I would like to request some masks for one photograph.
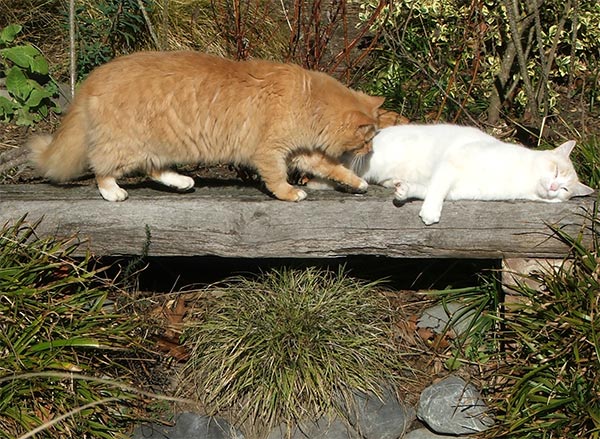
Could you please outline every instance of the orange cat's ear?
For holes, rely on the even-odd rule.
[[[359,91],[358,93],[363,103],[367,106],[375,110],[379,109],[383,104],[385,100],[385,98],[384,97],[368,95],[368,94]]]
[[[350,125],[357,126],[359,127],[368,125],[377,126],[377,120],[370,116],[362,112],[358,111],[351,111],[347,113],[346,118]]]
[[[385,100],[385,98],[384,97],[376,96],[369,96],[371,105],[376,109],[377,109],[382,106]]]

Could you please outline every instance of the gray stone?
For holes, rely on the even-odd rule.
[[[351,418],[351,422],[359,433],[366,439],[395,439],[402,436],[415,418],[415,410],[411,407],[398,401],[396,397],[390,391],[386,391],[382,396],[381,400],[374,395],[357,395],[355,398],[356,408],[356,412]]]
[[[289,435],[287,429],[283,426],[274,429],[267,438],[269,439],[356,439],[360,438],[351,428],[349,429],[346,423],[337,418],[331,419],[324,417],[315,422],[306,422],[297,427],[293,428]]]
[[[448,435],[440,435],[430,431],[426,428],[422,428],[411,431],[404,436],[403,435],[403,439],[450,439]],[[461,436],[461,439],[469,439],[471,436]]]
[[[139,426],[134,430],[133,439],[244,439],[244,436],[226,421],[218,418],[213,418],[192,413],[182,413],[177,419],[175,425],[171,426],[167,426],[159,424],[148,424]]]
[[[323,417],[316,422],[306,422],[293,429],[289,437],[284,427],[276,428],[267,439],[327,439],[396,439],[402,436],[415,418],[415,410],[411,407],[399,402],[390,391],[385,391],[381,400],[374,395],[355,394],[353,407],[349,408],[349,417],[350,425],[345,421],[337,417],[331,419]]]
[[[464,311],[464,305],[457,302],[452,302],[445,304],[438,304],[424,311],[422,315],[417,322],[417,327],[422,328],[428,328],[439,334],[444,332],[447,328],[449,323],[453,318],[455,319],[450,326],[458,336],[467,331],[473,315],[473,310]]]
[[[488,409],[476,388],[471,384],[466,383],[463,379],[457,376],[451,375],[443,380],[426,388],[421,394],[416,416],[436,433],[458,435],[467,434],[484,431],[492,426],[494,421],[487,413]]]

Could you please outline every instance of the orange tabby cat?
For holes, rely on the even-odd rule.
[[[193,188],[194,180],[168,169],[173,165],[195,163],[230,163],[255,167],[271,194],[282,200],[301,201],[307,193],[287,183],[287,168],[291,166],[344,184],[357,191],[366,191],[367,183],[337,161],[344,152],[367,153],[371,148],[371,140],[377,130],[377,112],[384,99],[351,90],[326,74],[303,69],[299,66],[258,60],[238,62],[191,51],[173,52],[141,52],[116,59],[94,70],[80,87],[70,109],[54,137],[46,135],[31,138],[32,160],[43,175],[55,181],[64,181],[80,176],[89,166],[94,172],[101,196],[110,201],[124,201],[129,194],[117,184],[117,179],[134,171],[143,171],[156,181],[180,190]]]

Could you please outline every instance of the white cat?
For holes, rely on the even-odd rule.
[[[505,143],[476,128],[448,124],[430,125],[409,124],[389,127],[381,130],[374,139],[372,152],[362,157],[347,158],[346,164],[368,182],[388,187],[395,187],[395,199],[401,202],[413,198],[425,200],[419,214],[424,224],[429,225],[439,222],[444,200],[536,200],[548,202],[561,202],[576,196],[590,195],[594,190],[580,182],[569,156],[575,145],[575,141],[569,141],[552,150],[532,150],[520,145]]]

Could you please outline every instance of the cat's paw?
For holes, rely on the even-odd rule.
[[[367,191],[369,184],[363,179],[361,179],[361,181],[357,188],[357,192],[362,193],[368,192]]]
[[[191,189],[194,187],[195,183],[194,179],[190,177],[181,175],[176,175],[177,178],[172,180],[171,185],[173,187],[181,191],[186,191]]]
[[[285,201],[289,201],[296,202],[304,200],[307,196],[307,193],[303,190],[292,187],[284,193],[280,192],[274,195],[279,199]]]
[[[423,208],[419,211],[419,215],[421,219],[425,225],[431,225],[439,222],[441,214],[442,213],[438,210]]]
[[[153,179],[165,185],[176,189],[180,191],[185,191],[189,190],[194,187],[195,182],[193,178],[179,174],[169,171],[159,173],[151,175]]]
[[[344,192],[356,194],[363,194],[367,192],[369,185],[366,181],[360,178],[357,178],[357,181],[351,184],[339,181],[338,184],[335,188]]]
[[[99,187],[99,190],[102,196],[105,200],[114,202],[123,201],[127,199],[128,195],[127,191],[117,186],[118,187],[107,188]]]
[[[394,194],[394,199],[401,202],[405,201],[409,198],[408,195],[409,190],[408,189],[408,185],[400,182],[396,183],[394,183],[395,189],[396,187]]]

